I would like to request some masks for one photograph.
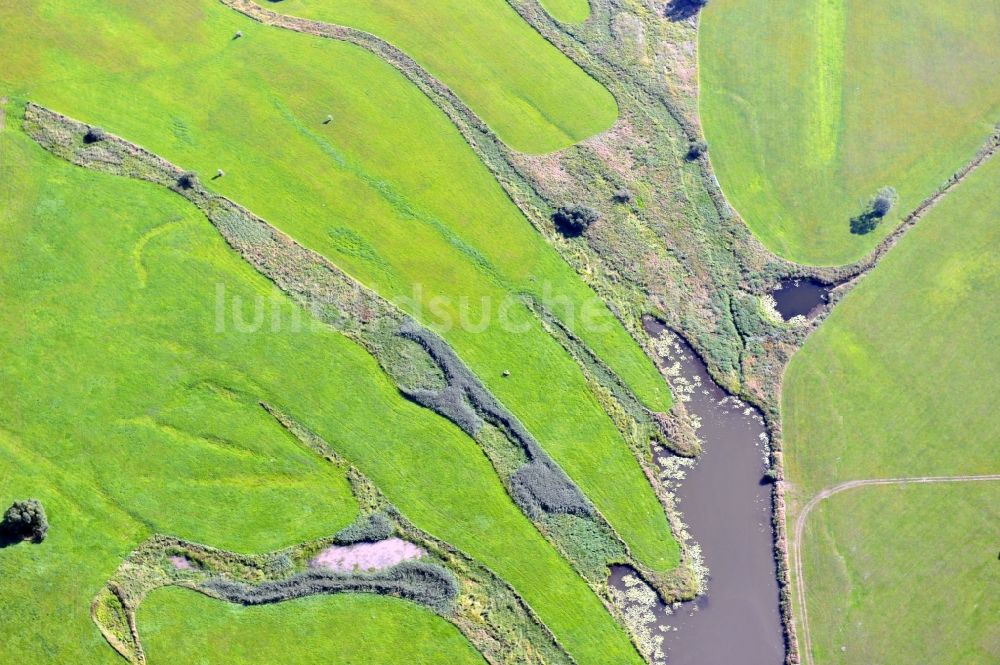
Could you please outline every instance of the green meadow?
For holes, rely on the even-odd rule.
[[[853,479],[1000,473],[996,444],[1000,437],[1000,420],[994,398],[1000,387],[1000,314],[995,305],[1000,276],[994,250],[1000,243],[999,160],[993,158],[927,214],[837,307],[793,358],[786,373],[783,390],[786,471],[792,499],[788,525],[793,525],[799,508],[820,489]],[[816,662],[857,663],[924,660],[943,663],[990,662],[1000,656],[1000,638],[996,631],[997,559],[995,535],[998,482],[855,489],[825,500],[809,517],[803,553]]]
[[[359,47],[260,25],[213,1],[191,0],[166,3],[85,0],[74,4],[49,0],[26,8],[0,7],[0,60],[8,64],[0,74],[0,86],[18,99],[29,99],[127,138],[208,179],[220,167],[226,176],[212,181],[210,187],[249,208],[440,332],[495,395],[517,415],[597,506],[642,561],[661,571],[677,565],[678,551],[661,508],[631,451],[586,385],[581,370],[517,297],[527,292],[544,302],[621,375],[647,405],[661,412],[670,406],[670,394],[656,368],[606,307],[519,213],[445,116],[397,71]]]
[[[563,148],[608,129],[617,119],[617,105],[610,93],[543,38],[515,12],[506,0],[436,0],[427,3],[404,0],[289,0],[268,8],[283,13],[357,28],[384,38],[407,53],[452,89],[513,149],[529,153],[546,153]],[[590,12],[587,0],[547,0],[542,5],[558,20],[574,23],[586,19]]]
[[[1000,482],[870,487],[850,490],[827,499],[811,513],[804,560],[814,663],[818,665],[870,665],[874,663],[933,663],[943,665],[971,665],[997,662],[1000,657],[1000,631],[996,622],[1000,612],[1000,576],[997,572],[997,525],[1000,521]]]
[[[303,665],[320,662],[349,665],[378,664],[434,665],[445,662],[456,665],[473,665],[485,662],[455,627],[441,620],[430,612],[394,598],[360,594],[344,594],[295,600],[279,606],[246,607],[220,603],[199,594],[175,588],[152,593],[139,612],[139,625],[150,663],[166,663],[270,665],[276,663]]]
[[[702,117],[713,166],[729,199],[763,243],[783,257],[806,264],[833,265],[855,261],[873,248],[896,224],[973,156],[1000,119],[1000,39],[1000,7],[992,0],[960,0],[948,4],[926,0],[713,0],[702,14],[699,39]],[[899,203],[875,231],[864,235],[851,234],[849,222],[884,185],[897,189]]]
[[[1000,284],[1000,269],[994,251],[1000,243],[1000,203],[995,194],[1000,182],[1000,160],[993,159],[946,197],[848,295],[792,359],[783,382],[783,407],[788,471],[804,499],[827,486],[852,479],[906,476],[1000,473],[994,442],[1000,439],[1000,419],[993,398],[1000,387],[1000,358],[992,351],[1000,340],[1000,312],[994,303]]]
[[[514,586],[580,663],[639,662],[627,638],[588,587],[515,507],[477,445],[447,421],[403,399],[364,349],[329,329],[306,326],[299,333],[287,322],[309,318],[236,256],[201,214],[180,197],[154,185],[88,172],[51,157],[20,132],[10,103],[5,131],[0,134],[0,199],[11,202],[0,211],[0,487],[0,503],[33,496],[45,504],[52,530],[42,545],[23,543],[0,549],[0,660],[20,663],[119,662],[89,618],[90,601],[132,548],[157,531],[243,552],[257,552],[332,533],[353,520],[357,510],[344,478],[263,415],[257,400],[264,400],[309,426],[372,478],[403,513],[424,529],[477,557]],[[444,630],[411,613],[407,622],[422,633]],[[446,658],[462,659],[468,645],[451,640]],[[266,318],[253,326],[256,299],[264,301]],[[220,314],[219,288],[227,294]]]

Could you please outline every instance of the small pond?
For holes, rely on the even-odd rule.
[[[777,310],[786,321],[796,316],[813,317],[829,300],[829,294],[833,287],[811,278],[801,278],[782,281],[778,288],[770,293],[775,301]]]

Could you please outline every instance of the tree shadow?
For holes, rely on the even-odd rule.
[[[16,533],[8,527],[6,523],[0,522],[0,549],[1,549],[24,542],[26,541],[21,534]]]
[[[668,19],[675,22],[689,19],[697,15],[707,4],[708,0],[670,0],[666,6],[664,15]]]

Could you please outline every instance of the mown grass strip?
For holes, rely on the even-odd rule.
[[[580,23],[584,21],[589,17],[591,12],[589,0],[539,0],[541,5],[552,17],[561,22],[568,23]]]
[[[345,595],[297,600],[284,605],[247,608],[222,603],[182,589],[166,589],[154,593],[142,607],[139,617],[140,630],[148,637],[149,662],[199,662],[208,653],[226,654],[219,662],[267,665],[278,662],[294,665],[308,665],[321,660],[334,660],[345,654],[359,663],[377,663],[387,665],[435,665],[444,659],[456,665],[473,665],[485,662],[456,630],[430,613],[395,599],[366,595]]]
[[[530,153],[544,153],[560,149],[610,128],[617,116],[617,105],[610,93],[525,23],[506,0],[437,0],[432,3],[415,3],[404,0],[287,0],[270,8],[286,14],[354,27],[380,36],[400,48],[455,91],[515,150]],[[580,22],[589,16],[588,0],[547,0],[544,6],[560,21]]]

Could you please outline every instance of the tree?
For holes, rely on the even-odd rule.
[[[0,526],[5,531],[16,538],[25,539],[31,539],[36,542],[40,542],[45,539],[49,527],[46,515],[41,502],[35,499],[30,499],[21,501],[15,501],[4,514],[3,522]]]
[[[893,202],[891,198],[883,194],[879,194],[872,202],[871,213],[879,218],[885,217],[892,208]]]
[[[865,211],[850,220],[851,234],[864,235],[874,230],[885,216],[890,212],[897,198],[897,194],[892,187],[883,187],[871,201]]]
[[[665,16],[672,21],[679,21],[688,19],[694,16],[708,4],[708,0],[670,0],[666,6],[665,11]]]
[[[595,222],[600,218],[600,214],[595,210],[587,206],[576,204],[570,206],[564,206],[557,209],[552,218],[557,228],[565,237],[576,237],[582,234]]]

